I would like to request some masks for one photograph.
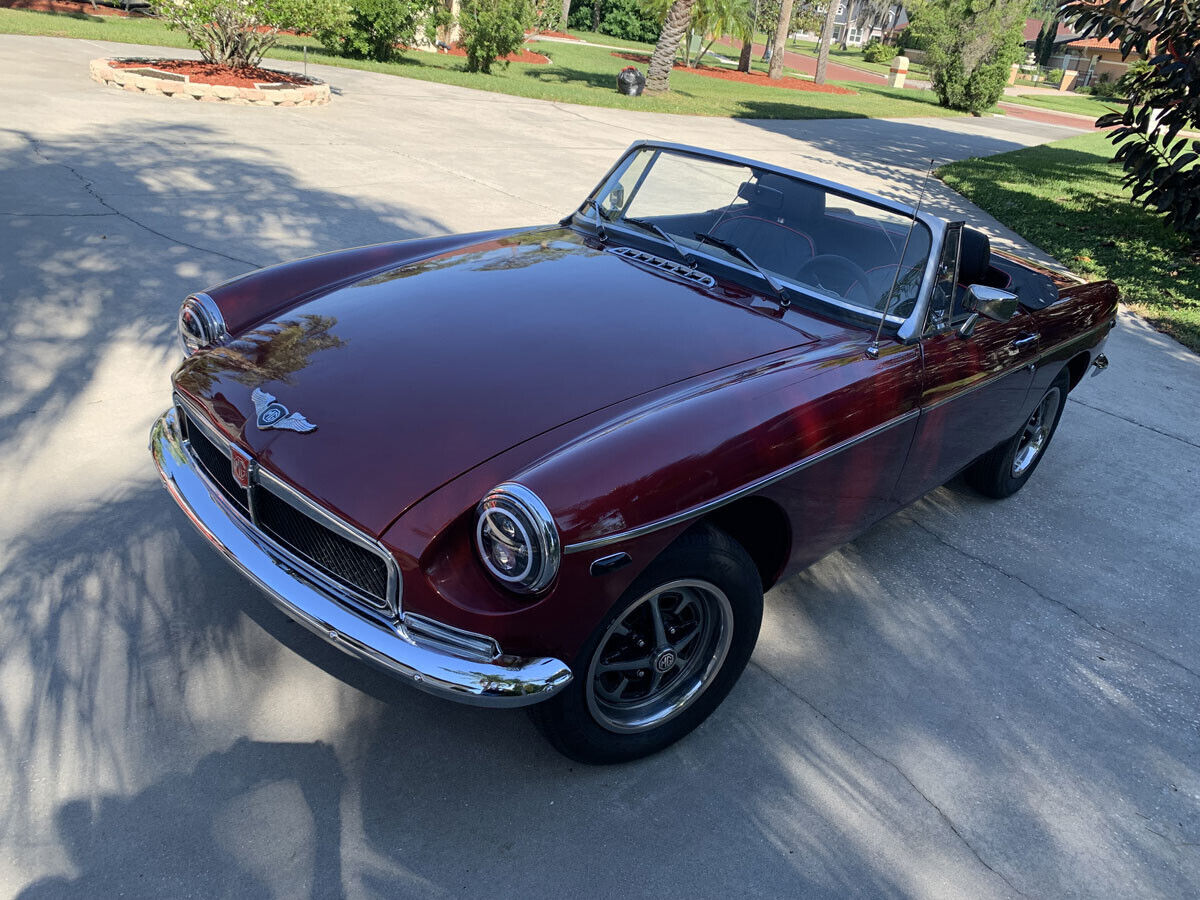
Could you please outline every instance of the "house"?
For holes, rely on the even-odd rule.
[[[1123,59],[1119,44],[1111,39],[1094,38],[1077,38],[1065,43],[1061,54],[1057,54],[1051,58],[1051,67],[1080,72],[1078,84],[1087,85],[1099,80],[1116,81],[1123,76],[1131,63],[1148,58],[1135,50]],[[1154,42],[1148,48],[1151,56],[1154,52]]]
[[[908,17],[902,3],[891,4],[888,8],[872,14],[864,0],[839,0],[831,38],[835,44],[843,42],[843,35],[848,46],[862,46],[874,39],[882,39],[895,31],[908,26]],[[825,6],[818,6],[817,12],[824,16]],[[816,39],[818,34],[804,34],[805,38]]]

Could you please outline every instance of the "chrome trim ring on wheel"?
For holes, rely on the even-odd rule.
[[[1025,425],[1014,456],[1011,471],[1013,478],[1018,478],[1027,472],[1040,455],[1048,442],[1060,400],[1060,388],[1052,387],[1035,410]]]
[[[621,613],[603,635],[589,665],[586,682],[586,698],[590,713],[603,728],[620,733],[634,733],[657,727],[684,711],[709,687],[720,670],[731,645],[734,625],[731,605],[725,594],[711,583],[699,580],[677,580],[660,586],[639,598]]]

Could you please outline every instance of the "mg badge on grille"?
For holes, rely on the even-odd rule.
[[[255,406],[257,417],[256,423],[259,429],[264,430],[273,428],[305,433],[315,430],[317,426],[309,421],[300,413],[291,412],[272,395],[257,388],[252,393],[251,398]]]
[[[249,489],[250,483],[251,458],[235,446],[230,445],[231,457],[231,469],[233,477],[237,484],[244,489]]]

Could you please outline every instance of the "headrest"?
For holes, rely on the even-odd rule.
[[[825,192],[822,188],[774,173],[762,173],[756,181],[759,186],[777,190],[782,196],[781,216],[787,220],[791,221],[802,220],[813,220],[825,213]]]
[[[990,240],[986,234],[973,228],[965,227],[962,231],[958,282],[966,286],[983,283],[990,264]]]
[[[783,196],[782,192],[774,188],[750,181],[746,181],[739,185],[737,193],[740,198],[747,200],[749,204],[764,210],[776,211],[782,208]]]

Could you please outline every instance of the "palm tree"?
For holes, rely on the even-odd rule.
[[[688,59],[688,53],[685,49],[685,57],[688,66],[693,68],[699,65],[714,43],[724,35],[749,37],[751,24],[750,17],[751,10],[748,0],[698,0],[693,10],[690,31],[709,38],[708,43],[700,47],[695,57]]]
[[[825,17],[819,41],[818,58],[814,80],[815,84],[825,84],[826,76],[832,32],[837,12],[837,3],[828,0]]]
[[[794,1],[790,0],[783,0],[777,25],[775,31],[771,60],[769,65],[768,78],[776,80],[783,78],[783,67],[787,36],[790,30]]]
[[[670,90],[670,73],[673,66],[677,47],[691,20],[692,10],[698,0],[674,0],[669,10],[660,36],[650,60],[647,75],[646,91],[665,92]]]

